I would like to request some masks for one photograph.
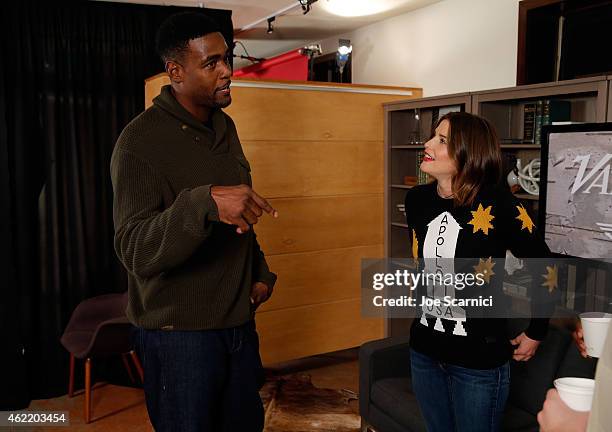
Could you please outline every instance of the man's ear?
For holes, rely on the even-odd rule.
[[[165,63],[165,69],[171,81],[175,83],[183,83],[183,66],[178,63],[174,61],[170,60]]]

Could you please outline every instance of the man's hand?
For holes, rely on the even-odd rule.
[[[586,345],[584,341],[584,336],[582,326],[580,321],[578,320],[576,327],[572,334],[575,343],[578,348],[581,355],[585,358],[587,358],[587,350]]]
[[[526,361],[530,359],[535,353],[541,341],[534,340],[530,338],[523,332],[518,336],[510,341],[512,345],[518,346],[513,353],[513,359],[519,361]]]
[[[250,297],[251,303],[257,306],[266,301],[271,297],[272,293],[272,288],[268,287],[268,285],[262,282],[255,282],[251,289]]]
[[[561,399],[556,389],[550,389],[547,394],[547,397],[544,403],[542,411],[538,413],[537,418],[541,432],[581,432],[586,431],[588,422],[589,412],[581,412],[570,409]]]
[[[263,198],[256,193],[252,188],[247,185],[240,185],[238,186],[211,186],[211,195],[217,206],[220,221],[228,224],[237,226],[237,232],[241,234],[246,232],[250,229],[250,225],[254,225],[262,215],[264,211],[278,218],[278,212]]]

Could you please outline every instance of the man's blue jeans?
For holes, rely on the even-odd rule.
[[[154,429],[159,432],[176,431],[187,432],[260,432],[263,428],[264,416],[262,403],[258,392],[265,380],[259,352],[259,344],[254,321],[238,327],[218,330],[192,331],[172,331],[137,329],[137,350],[143,364],[145,397],[149,416]]]
[[[509,392],[509,362],[495,369],[471,369],[440,362],[411,349],[411,369],[413,390],[415,394],[426,423],[428,432],[491,432],[500,430],[501,420]]]

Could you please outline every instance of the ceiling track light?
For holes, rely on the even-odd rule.
[[[268,31],[271,27],[270,23],[274,21],[276,17],[281,17],[286,15],[290,13],[301,6],[304,14],[308,13],[311,9],[311,5],[315,3],[318,0],[298,0],[293,2],[285,7],[269,15],[263,17],[255,21],[240,28],[239,30],[235,31],[235,35],[239,34],[246,31],[250,30],[259,26],[267,21],[268,23]],[[269,30],[268,33],[272,33]],[[274,30],[272,27],[272,32]]]
[[[298,1],[300,4],[304,15],[308,13],[311,9],[311,5],[317,1],[318,0],[298,0]]]
[[[272,24],[275,21],[275,17],[271,17],[267,19],[267,23],[268,27],[267,30],[267,34],[271,34],[274,32],[274,28]]]

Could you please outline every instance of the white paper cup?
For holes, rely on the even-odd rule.
[[[563,378],[559,378],[554,381],[554,385],[564,403],[573,410],[578,411],[591,411],[592,400],[595,383],[593,379],[570,377],[565,377]]]
[[[612,319],[612,314],[595,312],[580,313],[580,319],[583,330],[584,340],[587,350],[587,354],[591,357],[600,358],[602,353],[604,344],[609,326]]]

